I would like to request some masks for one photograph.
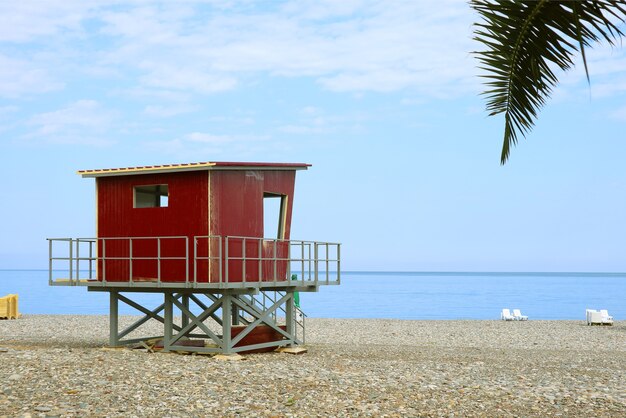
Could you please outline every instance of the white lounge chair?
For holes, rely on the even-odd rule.
[[[612,325],[614,319],[608,314],[607,310],[596,310],[586,309],[586,319],[588,325],[592,325],[596,324],[603,325],[603,324]]]
[[[511,321],[515,320],[515,317],[512,315],[511,314],[509,309],[505,308],[501,310],[501,319],[507,321]]]
[[[607,310],[600,310],[600,314],[602,323],[605,324],[612,324],[613,322],[613,317],[609,315]]]
[[[513,309],[513,316],[515,319],[516,320],[523,321],[528,320],[528,316],[524,315],[522,315],[520,310],[518,309]]]

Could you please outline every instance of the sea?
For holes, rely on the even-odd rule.
[[[607,309],[616,320],[626,319],[626,273],[583,273],[429,272],[371,272],[350,271],[341,273],[341,286],[321,286],[318,292],[300,292],[300,306],[308,317],[329,318],[369,318],[427,320],[473,319],[478,320],[498,319],[502,308],[519,309],[532,320],[585,320],[585,309]],[[108,294],[103,292],[89,292],[84,286],[68,287],[48,286],[48,270],[0,270],[0,296],[17,293],[19,297],[19,311],[24,314],[108,314]],[[132,295],[132,299],[148,307],[157,307],[163,300],[160,294],[141,293]],[[121,303],[120,314],[139,314],[133,308]]]

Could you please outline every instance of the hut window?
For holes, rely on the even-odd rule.
[[[168,185],[151,185],[147,186],[134,186],[134,208],[166,207],[168,206]]]
[[[263,235],[265,238],[278,239],[284,239],[284,232],[286,217],[287,196],[278,194],[264,193],[263,206]]]

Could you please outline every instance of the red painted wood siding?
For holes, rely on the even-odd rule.
[[[265,192],[287,196],[286,219],[283,238],[289,240],[295,180],[295,171],[264,170],[220,171],[211,171],[210,184],[210,227],[211,235],[253,237],[263,238],[263,196]],[[243,281],[243,262],[232,260],[228,266],[229,281]],[[246,272],[245,281],[259,281],[259,261],[247,260],[245,268]],[[239,257],[243,255],[242,241],[231,239],[229,247],[229,257]],[[246,242],[246,257],[259,258],[258,241]],[[271,274],[273,279],[274,262],[264,262],[262,266],[263,277],[268,281]],[[276,267],[277,280],[286,280],[286,262],[277,262]],[[277,257],[284,258],[288,255],[288,244],[278,244]],[[264,257],[273,255],[273,243],[265,243],[261,251]],[[211,271],[211,277],[218,277],[218,266],[214,262]],[[226,266],[222,264],[223,274],[225,274]],[[215,245],[210,249],[216,254]]]
[[[284,239],[289,239],[293,202],[295,171],[283,170],[212,170],[157,174],[97,177],[98,203],[98,237],[132,237],[187,236],[189,264],[185,265],[184,261],[163,259],[160,264],[160,278],[166,282],[181,282],[185,280],[186,268],[190,282],[194,276],[194,236],[218,235],[263,238],[263,204],[264,192],[286,196]],[[129,260],[115,260],[110,257],[128,258],[130,253],[128,240],[106,241],[106,265],[99,264],[99,277],[106,276],[107,281],[128,281],[131,273]],[[154,279],[158,277],[157,244],[154,240],[133,240],[132,257],[145,257],[151,260],[132,260],[132,278],[137,281]],[[169,191],[168,208],[133,208],[133,188],[137,186],[167,184]],[[289,244],[266,242],[259,251],[259,240],[251,240],[246,243],[245,253],[247,258],[272,257],[287,258]],[[199,260],[195,267],[198,282],[219,282],[221,266],[222,280],[226,280],[226,265],[217,261]],[[287,262],[264,261],[261,266],[263,280],[287,280]],[[184,240],[161,240],[160,258],[175,257],[186,257]],[[196,249],[198,257],[219,256],[219,241],[215,239],[210,242],[206,240],[200,240]],[[231,260],[228,265],[228,281],[239,282],[244,281],[244,268],[242,260]],[[245,262],[245,281],[259,281],[259,261],[252,259]],[[243,241],[232,238],[229,244],[229,257],[243,257]],[[100,241],[98,250],[101,257],[104,249]],[[225,243],[222,239],[222,257],[225,257]]]
[[[206,171],[145,175],[118,176],[97,178],[98,204],[97,237],[136,237],[185,236],[189,237],[189,280],[193,279],[193,236],[208,234],[208,176]],[[168,207],[140,208],[133,208],[134,186],[167,184],[169,194]],[[185,263],[181,260],[161,260],[161,280],[166,281],[179,282],[185,280]],[[130,270],[129,262],[125,260],[106,260],[105,272],[107,281],[128,281]],[[156,260],[133,260],[133,280],[144,280],[156,278],[158,269]],[[133,240],[133,257],[157,257],[157,240]],[[161,257],[185,257],[184,240],[161,240]],[[128,240],[106,241],[106,257],[128,257],[130,251]],[[101,242],[98,250],[101,257],[103,249]]]
[[[288,203],[286,213],[285,239],[289,239],[295,177],[295,171],[261,171],[248,170],[244,171],[211,171],[210,235],[262,237],[263,231],[263,192],[286,195],[288,196]]]

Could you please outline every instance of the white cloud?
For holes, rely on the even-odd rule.
[[[0,53],[0,96],[8,98],[15,98],[27,94],[43,93],[61,88],[63,84],[53,80],[46,69],[38,67],[36,63],[23,60],[14,59]]]
[[[313,77],[325,88],[335,91],[379,91],[383,92],[411,89],[430,95],[461,94],[473,85],[474,63],[467,51],[471,50],[470,27],[472,13],[466,3],[452,0],[440,2],[435,9],[428,3],[409,1],[394,2],[393,7],[384,1],[308,2],[292,1],[280,3],[248,2],[218,10],[206,5],[199,6],[187,1],[184,6],[161,4],[157,7],[149,4],[108,9],[99,15],[103,24],[102,33],[114,41],[115,47],[110,48],[100,57],[99,66],[129,66],[138,71],[138,83],[143,86],[187,91],[208,94],[233,89],[243,84],[252,76],[263,73],[280,77]]]
[[[401,100],[400,103],[405,106],[417,106],[425,104],[426,102],[424,99],[420,98],[406,97]]]
[[[621,74],[621,76],[626,75],[626,50],[621,46],[612,47],[604,42],[592,45],[586,52],[590,74],[592,77],[601,77],[606,75]],[[580,65],[578,65],[578,71],[583,78],[584,74],[584,67],[581,59]]]
[[[169,104],[175,103],[178,106],[191,100],[191,94],[186,92],[168,90],[166,89],[161,89],[141,87],[134,87],[136,88],[124,89],[119,88],[111,91],[111,94],[118,97],[129,98],[137,100],[144,100],[148,99],[153,100],[161,100],[165,101]]]
[[[609,97],[626,93],[626,70],[625,73],[621,79],[614,77],[606,78],[608,77],[599,78],[593,77],[591,80],[591,98],[598,98]]]
[[[272,141],[272,137],[268,135],[219,135],[202,132],[192,132],[181,137],[170,140],[154,141],[148,141],[141,144],[142,148],[148,150],[174,156],[174,157],[191,161],[214,159],[217,156],[224,155],[253,156],[255,152],[262,150],[266,152],[268,148],[277,147],[278,141]]]
[[[234,116],[212,116],[206,119],[211,122],[228,123],[232,125],[252,125],[256,123],[256,120],[251,116],[242,116],[236,115]]]
[[[220,144],[238,142],[251,142],[264,141],[270,139],[270,137],[266,135],[218,135],[199,132],[194,132],[185,136],[184,139],[191,142],[202,143]]]
[[[586,49],[586,54],[589,72],[590,84],[587,83],[584,65],[580,56],[575,63],[575,68],[563,74],[556,68],[555,72],[560,78],[560,86],[555,90],[554,99],[561,101],[568,101],[575,97],[587,99],[611,97],[624,94],[626,90],[626,48],[618,46],[612,47],[604,42],[599,42]]]
[[[13,105],[9,105],[7,106],[0,106],[0,118],[5,116],[16,112],[20,110],[21,109],[17,106]]]
[[[194,132],[187,135],[186,138],[188,141],[195,142],[210,143],[217,144],[229,142],[232,142],[234,138],[230,136],[222,135],[216,135],[198,132]]]
[[[185,146],[181,139],[172,139],[174,140],[152,141],[147,141],[142,143],[141,148],[147,151],[158,152],[167,155],[176,156],[185,155],[187,154]]]
[[[0,2],[0,42],[25,42],[35,39],[52,36],[61,32],[72,31],[81,31],[83,22],[100,1],[80,0],[64,0],[55,2],[27,1],[10,1]]]
[[[94,145],[98,146],[109,145],[112,141],[103,136],[111,127],[116,116],[114,112],[106,110],[97,102],[93,100],[79,100],[59,110],[37,114],[30,119],[29,125],[34,126],[35,130],[25,136],[26,139],[40,139],[48,142],[66,144]]]
[[[10,105],[8,106],[0,106],[0,132],[4,132],[15,126],[16,123],[14,119],[14,115],[20,110],[17,106]]]
[[[303,108],[302,108],[300,112],[304,115],[316,115],[320,113],[321,113],[321,109],[317,108],[319,107],[311,106],[307,106]]]
[[[289,124],[278,127],[278,131],[286,134],[303,135],[318,134],[324,132],[324,128],[319,126]]]
[[[162,118],[165,117],[165,118],[179,115],[193,112],[197,110],[197,107],[192,106],[188,105],[168,105],[164,106],[160,105],[149,105],[144,108],[144,112],[146,115],[158,117]]]
[[[334,114],[327,114],[324,109],[308,106],[300,109],[300,117],[291,123],[280,125],[276,127],[276,131],[282,133],[292,135],[317,135],[335,132],[349,133],[360,132],[362,128],[361,124],[364,120],[369,119],[369,116],[359,113]]]
[[[609,114],[610,118],[621,121],[625,121],[626,123],[626,107],[622,107]]]
[[[480,81],[475,77],[477,63],[468,51],[481,48],[472,41],[472,23],[477,17],[464,0],[444,0],[434,3],[409,0],[389,2],[380,0],[310,1],[291,0],[279,2],[249,1],[230,2],[191,0],[173,3],[161,1],[57,0],[38,4],[7,2],[0,7],[0,40],[32,46],[6,58],[21,62],[22,68],[12,71],[12,65],[0,65],[0,94],[16,96],[26,92],[46,91],[53,87],[55,78],[69,83],[75,74],[65,68],[52,75],[53,69],[43,70],[35,56],[43,50],[64,56],[70,50],[71,62],[62,64],[86,77],[123,79],[119,86],[132,94],[143,91],[186,96],[214,94],[248,85],[260,77],[311,77],[325,89],[338,92],[406,92],[415,99],[452,97],[476,92]],[[609,49],[601,45],[589,51],[590,68],[598,86],[625,79],[626,53],[621,49]],[[20,74],[25,78],[18,88],[11,90],[11,82]],[[145,110],[166,116],[169,112],[162,107]],[[581,81],[578,67],[572,81]]]
[[[233,89],[237,85],[237,80],[233,77],[223,74],[213,74],[206,72],[201,68],[175,67],[165,63],[148,63],[141,66],[149,69],[147,74],[139,78],[140,82],[144,85],[151,87],[186,90],[196,93],[202,93],[209,94]]]

